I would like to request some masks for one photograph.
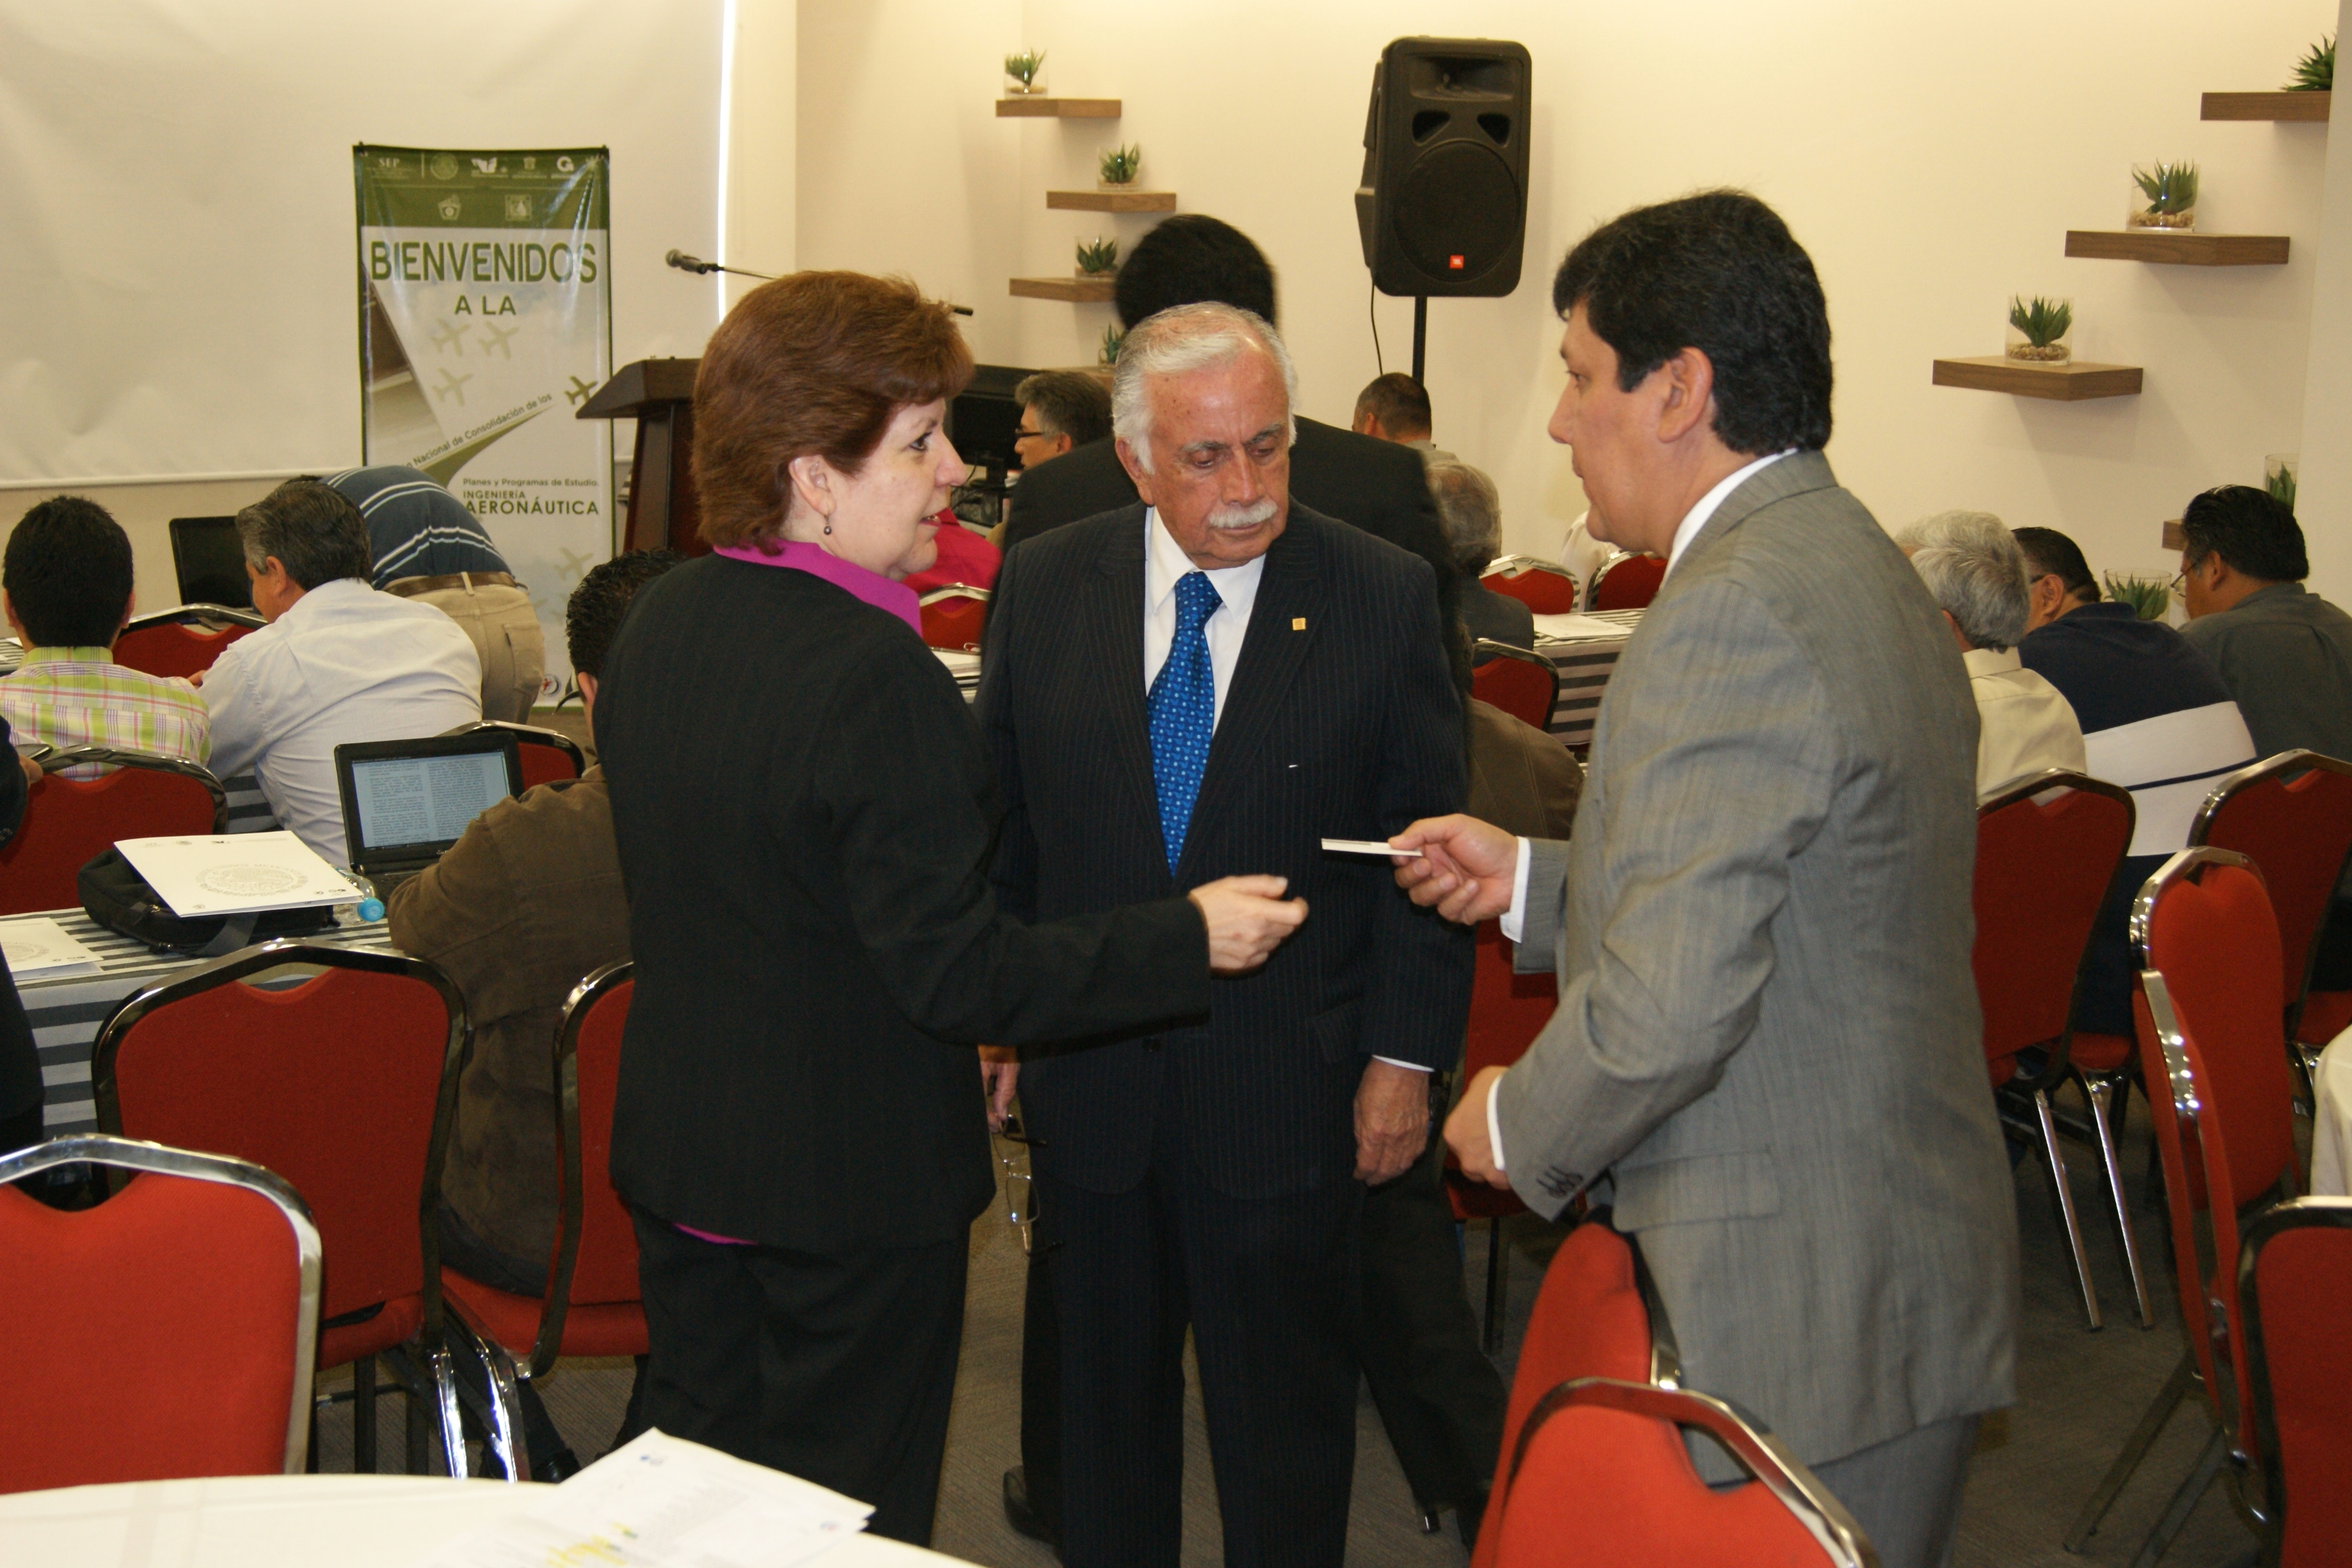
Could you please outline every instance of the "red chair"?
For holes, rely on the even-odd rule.
[[[1559,564],[1516,556],[1507,562],[1496,563],[1503,570],[1492,570],[1480,580],[1483,587],[1522,601],[1537,615],[1570,614],[1577,609],[1577,585],[1573,577]]]
[[[1557,998],[1556,980],[1549,973],[1521,974],[1513,972],[1512,944],[1501,935],[1498,921],[1486,921],[1476,926],[1473,991],[1466,1027],[1463,1081],[1466,1084],[1487,1067],[1509,1067],[1524,1054],[1554,1011]],[[1459,1226],[1482,1217],[1489,1222],[1484,1347],[1489,1355],[1498,1352],[1507,1279],[1501,1228],[1503,1219],[1527,1211],[1516,1194],[1465,1176],[1449,1151],[1444,1170],[1445,1188],[1454,1216]]]
[[[1510,1453],[1509,1474],[1497,1482],[1487,1526],[1498,1538],[1495,1568],[1612,1568],[1633,1563],[1675,1564],[1679,1568],[1874,1568],[1879,1561],[1864,1532],[1832,1495],[1785,1447],[1719,1400],[1678,1388],[1586,1377],[1553,1388],[1537,1407]],[[1711,1434],[1753,1479],[1720,1492],[1701,1479],[1685,1445],[1685,1426]]]
[[[499,1290],[444,1267],[442,1291],[458,1325],[472,1334],[494,1385],[487,1422],[509,1479],[529,1476],[532,1462],[523,1443],[518,1383],[545,1377],[560,1356],[631,1356],[649,1353],[648,1332],[639,1292],[636,1241],[627,1206],[612,1184],[607,1165],[622,1039],[634,984],[632,963],[608,965],[583,981],[568,999],[554,1044],[553,1070],[557,1093],[561,1195],[555,1253],[544,1298],[533,1299]]]
[[[176,759],[99,747],[84,747],[48,752],[40,759],[46,775],[32,785],[23,822],[0,851],[0,915],[80,907],[76,877],[83,865],[125,837],[214,835],[226,830],[226,794],[215,775],[200,766]],[[56,776],[61,769],[85,763],[110,765],[115,771],[91,780]]]
[[[322,1370],[354,1363],[355,1467],[375,1468],[374,1358],[383,1354],[408,1393],[408,1464],[425,1470],[425,1405],[436,1402],[450,1475],[466,1473],[442,1335],[436,1217],[440,1175],[470,1032],[457,991],[441,972],[421,960],[281,939],[235,952],[127,997],[102,1025],[92,1050],[95,1096],[100,1131],[232,1153],[280,1173],[311,1205],[328,1256],[316,1362]],[[238,982],[297,965],[322,971],[285,989],[266,989]]]
[[[0,1299],[8,1301],[9,1354],[0,1361],[0,1492],[127,1481],[300,1471],[306,1453],[320,1264],[320,1236],[301,1198],[278,1176],[246,1162],[103,1136],[53,1140],[0,1159],[0,1184],[79,1162],[139,1173],[112,1198],[86,1212],[58,1212],[9,1186],[0,1189]]]
[[[1597,612],[1644,608],[1654,599],[1666,571],[1667,561],[1655,555],[1618,553],[1608,558],[1596,572],[1590,595],[1591,609]]]
[[[478,721],[441,732],[445,735],[457,735],[486,731],[501,731],[516,739],[525,790],[545,783],[566,781],[580,777],[587,767],[583,749],[569,736],[554,729],[501,721]]]
[[[1482,637],[1474,646],[1474,659],[1484,660],[1473,668],[1473,696],[1538,729],[1548,729],[1557,702],[1559,681],[1558,668],[1535,652]]]
[[[2261,1459],[2252,1412],[2237,1283],[2240,1222],[2297,1184],[2290,1066],[2276,1040],[2282,997],[2278,930],[2258,869],[2242,855],[2198,847],[2175,854],[2145,886],[2135,903],[2132,925],[2146,962],[2135,1006],[2152,1121],[2162,1157],[2176,1278],[2188,1352],[2064,1540],[2068,1550],[2079,1552],[2169,1417],[2193,1387],[2201,1386],[2215,1432],[2152,1532],[2137,1561],[2153,1563],[2179,1531],[2227,1458],[2233,1501],[2250,1523],[2262,1526]]]
[[[2352,1024],[2352,992],[2309,993],[2310,970],[2347,855],[2352,853],[2352,763],[2301,750],[2280,753],[2225,777],[2211,790],[2192,823],[2188,842],[2237,851],[2252,859],[2261,869],[2281,928],[2286,1037],[2294,1050],[2306,1091],[2318,1049]]]
[[[922,595],[919,602],[924,640],[930,647],[974,651],[980,648],[990,592],[986,589],[955,584]]]
[[[1988,1068],[2011,1131],[2036,1144],[2084,1310],[2093,1331],[2103,1326],[2049,1094],[2071,1075],[2071,1016],[2079,971],[2100,907],[2134,831],[2135,807],[2127,790],[2081,774],[2054,769],[2032,775],[1979,805],[1973,891],[1976,932],[1972,964],[1980,1004]],[[2155,1322],[2138,1257],[2106,1101],[2085,1086],[2142,1326]],[[2040,1065],[2021,1077],[2020,1054],[2040,1051]]]
[[[2271,1207],[2247,1226],[2237,1280],[2260,1451],[2269,1457],[2264,1563],[2293,1568],[2340,1563],[2352,1534],[2352,1489],[2343,1485],[2352,1432],[2352,1346],[2344,1332],[2342,1304],[2352,1298],[2352,1201],[2308,1198]]]
[[[131,618],[112,649],[113,663],[160,677],[187,677],[208,669],[227,647],[268,623],[257,613],[215,605],[189,605]]]

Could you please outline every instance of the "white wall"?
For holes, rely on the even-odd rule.
[[[1510,299],[1432,302],[1429,375],[1441,441],[1496,474],[1512,548],[1548,549],[1581,505],[1566,457],[1541,435],[1559,385],[1549,275],[1573,239],[1623,208],[1709,184],[1743,184],[1776,205],[1816,258],[1831,300],[1839,377],[1832,462],[1890,527],[1946,506],[1978,507],[2074,532],[2099,567],[2169,572],[2158,524],[2210,483],[2259,479],[2264,454],[2298,446],[2326,131],[2317,127],[2200,123],[2201,90],[2273,87],[2336,16],[2330,0],[2259,0],[2226,8],[2179,0],[2052,5],[1995,0],[1965,8],[1796,0],[1767,7],[1720,0],[1461,0],[1441,9],[1393,0],[1284,6],[1233,0],[1116,5],[1076,0],[810,0],[800,16],[800,262],[897,271],[981,309],[967,329],[983,360],[1034,365],[1088,363],[1110,308],[1008,299],[1008,276],[1066,272],[1075,238],[1102,231],[1134,239],[1150,220],[1045,211],[1046,187],[1092,184],[1094,151],[1117,137],[1143,144],[1146,183],[1250,232],[1280,271],[1282,324],[1302,368],[1304,413],[1342,423],[1375,365],[1352,204],[1370,70],[1389,38],[1418,32],[1517,38],[1532,50],[1536,97],[1527,269]],[[2204,269],[2064,259],[2066,228],[2119,226],[2131,162],[2187,156],[2203,165],[2201,226],[2294,237],[2286,268]],[[2006,298],[2014,291],[2071,294],[2079,313],[2078,354],[2147,367],[2138,398],[2067,405],[1929,386],[1934,357],[1999,353]],[[1044,47],[1054,92],[1125,99],[1119,123],[993,119],[1003,54]],[[1390,369],[1410,355],[1410,302],[1378,305]]]
[[[2352,605],[2352,455],[2345,438],[2352,430],[2352,108],[2344,121],[2331,121],[2328,136],[2338,155],[2328,162],[2321,222],[2321,258],[2316,269],[2303,419],[2297,515],[2305,535],[2312,571],[2309,587],[2339,605]],[[2352,0],[2346,0],[2340,22],[2352,22]]]

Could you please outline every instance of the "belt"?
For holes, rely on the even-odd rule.
[[[401,596],[416,596],[430,593],[452,589],[499,586],[516,587],[520,586],[509,573],[501,571],[464,573],[430,576],[412,576],[395,580],[385,586],[384,591]]]

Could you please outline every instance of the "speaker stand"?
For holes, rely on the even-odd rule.
[[[1424,366],[1428,298],[1416,296],[1414,300],[1412,352],[1412,375],[1414,382],[1425,387]]]

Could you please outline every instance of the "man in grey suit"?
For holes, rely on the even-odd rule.
[[[1848,1506],[1892,1567],[1946,1562],[1979,1415],[2011,1402],[2019,1270],[2011,1182],[1985,1079],[1970,964],[1976,715],[1961,662],[1916,574],[1825,461],[1832,380],[1825,302],[1810,260],[1771,209],[1742,192],[1712,192],[1628,213],[1573,249],[1554,282],[1569,383],[1549,430],[1567,445],[1612,543],[1668,556],[1669,573],[1607,688],[1571,841],[1528,841],[1462,816],[1416,824],[1391,843],[1427,851],[1397,872],[1415,900],[1463,921],[1502,916],[1525,971],[1556,968],[1559,1009],[1522,1061],[1469,1084],[1445,1131],[1464,1167],[1553,1215],[1587,1189],[1640,1244],[1679,1340],[1686,1383],[1759,1415]]]

